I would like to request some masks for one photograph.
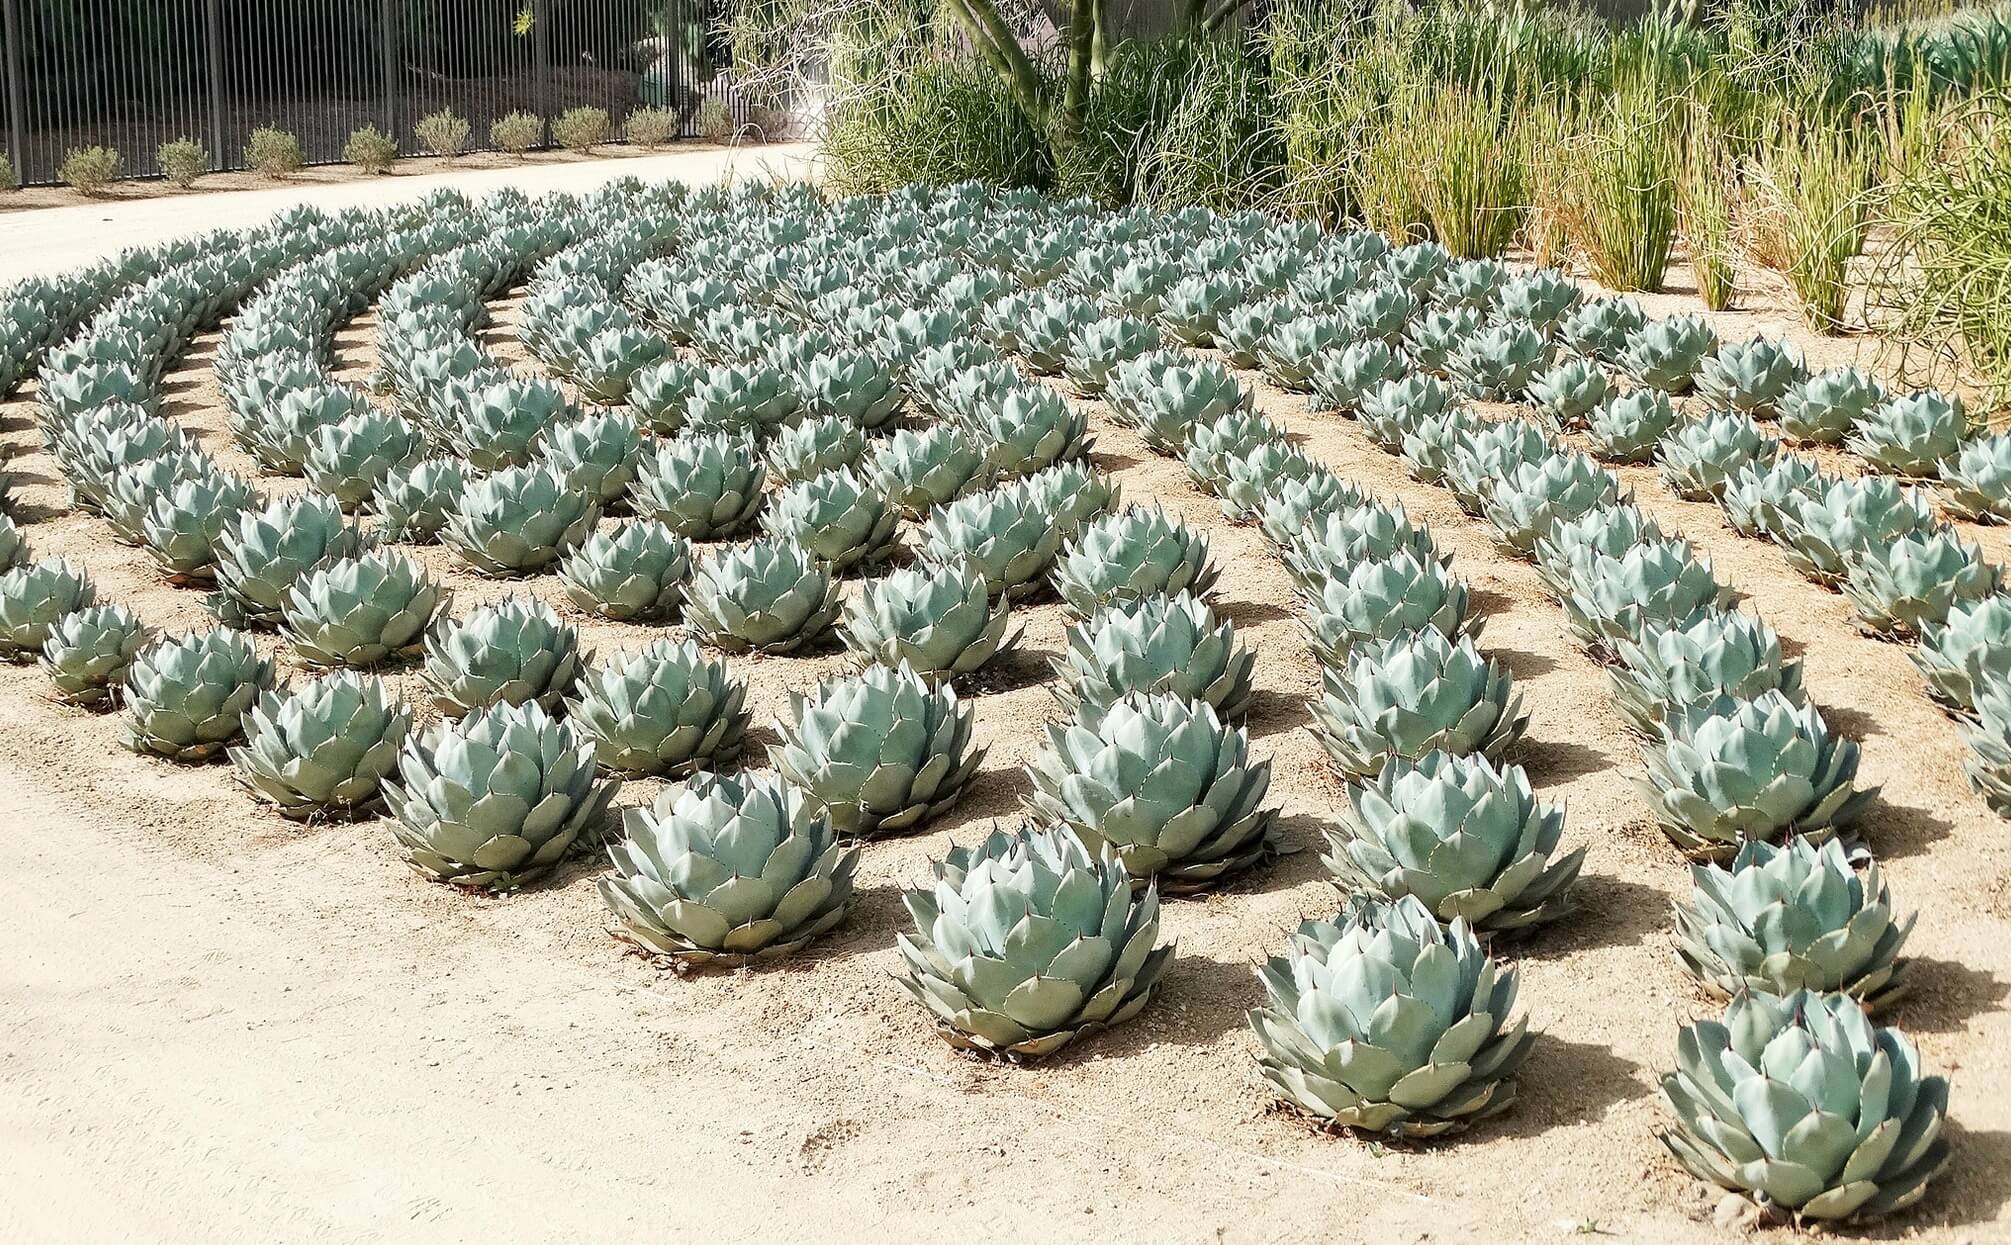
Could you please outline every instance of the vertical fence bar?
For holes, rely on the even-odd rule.
[[[552,116],[553,86],[549,28],[552,18],[550,0],[533,0],[533,71],[537,84],[538,111],[545,121],[547,142],[542,144],[548,146]]]
[[[26,122],[25,39],[19,9],[20,0],[0,0],[0,8],[4,8],[5,68],[9,118],[9,152],[14,163],[16,179],[25,185],[30,180],[27,167]]]
[[[205,29],[208,84],[210,93],[209,117],[212,163],[218,169],[232,166],[225,150],[225,98],[223,71],[221,0],[205,0]]]
[[[396,9],[397,0],[381,0],[379,24],[383,86],[383,121],[385,132],[395,140],[399,137],[398,95],[399,77],[398,69],[401,57]]]

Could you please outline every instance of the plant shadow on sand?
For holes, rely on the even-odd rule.
[[[1153,1000],[1128,1023],[1063,1048],[1042,1065],[1056,1066],[1094,1058],[1121,1058],[1162,1046],[1206,1047],[1245,1025],[1245,1013],[1261,1001],[1263,992],[1250,964],[1225,962],[1196,954],[1182,954],[1177,948]]]
[[[1612,771],[1617,768],[1616,759],[1602,749],[1571,740],[1525,738],[1512,751],[1510,759],[1523,766],[1533,783],[1541,786],[1562,783],[1591,774]]]
[[[1659,889],[1613,876],[1588,872],[1580,875],[1571,892],[1575,906],[1564,917],[1501,943],[1501,952],[1523,959],[1541,960],[1597,948],[1633,945],[1666,936],[1670,925],[1669,897]]]
[[[1850,1226],[1855,1239],[1876,1240],[1914,1239],[1926,1228],[1993,1224],[2011,1197],[2011,1131],[1967,1128],[1953,1117],[1945,1122],[1943,1134],[1950,1147],[1950,1166],[1928,1186],[1921,1204],[1892,1216]],[[1995,1236],[1962,1236],[1960,1240],[1978,1242],[2002,1238]],[[1953,1087],[1958,1111],[1961,1107],[1959,1083]]]
[[[1651,1095],[1654,1091],[1637,1079],[1643,1065],[1622,1057],[1602,1045],[1567,1041],[1539,1028],[1517,1073],[1517,1101],[1509,1112],[1475,1127],[1506,1138],[1532,1137],[1555,1127],[1596,1122],[1618,1105]]]
[[[1883,860],[1906,858],[1925,852],[1936,842],[1948,837],[1954,827],[1948,820],[1924,809],[1894,804],[1882,795],[1869,802],[1855,827],[1857,835]]]
[[[1943,1033],[1961,1031],[1972,1018],[1997,1009],[2011,993],[2011,983],[1956,961],[1926,956],[1907,956],[1905,972],[1906,994],[1891,1004],[1890,1018],[1882,1008],[1878,1018],[1913,1032]]]

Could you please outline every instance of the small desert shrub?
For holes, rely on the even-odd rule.
[[[536,114],[524,111],[514,111],[496,119],[492,124],[490,134],[491,145],[499,150],[517,155],[521,155],[540,145],[544,135],[544,120]]]
[[[209,169],[209,154],[201,144],[185,137],[161,144],[156,153],[157,163],[162,176],[169,184],[179,188],[187,188]]]
[[[16,189],[16,177],[10,155],[4,151],[0,151],[0,191]]]
[[[389,171],[399,156],[398,142],[372,124],[359,128],[351,133],[344,149],[344,159],[360,171],[369,174],[381,174]]]
[[[734,134],[734,124],[729,108],[719,99],[709,98],[702,101],[695,115],[695,128],[702,137],[711,142],[726,142],[731,140]]]
[[[440,156],[458,155],[465,150],[472,128],[470,122],[447,108],[425,117],[414,126],[414,133],[420,144],[433,154]]]
[[[628,143],[651,149],[662,147],[676,138],[679,129],[677,115],[673,110],[662,108],[641,108],[631,113],[626,120],[624,131]]]
[[[102,145],[71,149],[66,155],[58,171],[59,180],[87,196],[97,195],[106,185],[122,176],[123,158],[117,150]]]
[[[259,127],[252,132],[246,144],[245,155],[248,166],[255,171],[270,177],[281,177],[298,171],[305,165],[304,157],[299,139],[292,132],[272,127]]]
[[[1679,207],[1683,231],[1689,247],[1690,263],[1699,298],[1713,311],[1729,308],[1735,294],[1736,258],[1733,233],[1735,205],[1738,199],[1736,161],[1731,157],[1723,132],[1701,115],[1693,119],[1679,192]]]
[[[607,141],[610,133],[610,115],[602,108],[582,106],[568,109],[552,122],[552,135],[555,142],[572,151],[584,153]]]

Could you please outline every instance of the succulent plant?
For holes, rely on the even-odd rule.
[[[1631,336],[1646,325],[1646,316],[1636,301],[1626,296],[1584,300],[1558,320],[1556,327],[1558,337],[1571,349],[1583,358],[1610,364],[1617,363]]]
[[[1718,349],[1718,339],[1709,322],[1703,316],[1692,314],[1653,321],[1634,332],[1616,361],[1624,373],[1640,385],[1677,395],[1689,392],[1702,365]]]
[[[1478,332],[1460,341],[1446,362],[1450,373],[1474,397],[1505,399],[1525,391],[1535,376],[1547,366],[1550,358],[1550,347],[1538,330],[1526,322],[1506,320],[1483,326]]]
[[[1261,497],[1257,520],[1267,539],[1278,549],[1289,546],[1302,530],[1318,516],[1339,511],[1352,511],[1370,503],[1367,498],[1355,485],[1324,466],[1317,467],[1305,476],[1286,474],[1277,480],[1274,493]]]
[[[840,608],[838,583],[826,566],[801,547],[788,541],[760,540],[728,548],[700,562],[687,592],[686,619],[702,640],[726,652],[790,653],[815,644],[829,632]]]
[[[1241,369],[1254,369],[1259,366],[1261,345],[1273,331],[1295,318],[1299,311],[1298,304],[1284,298],[1263,298],[1250,301],[1231,309],[1220,317],[1217,329],[1217,343],[1228,365]]]
[[[309,681],[303,688],[263,692],[244,715],[245,742],[228,750],[243,783],[290,819],[357,818],[374,814],[382,805],[381,782],[396,769],[398,754],[411,726],[411,713],[378,679],[343,671]]]
[[[302,475],[305,461],[320,430],[370,412],[371,406],[367,395],[347,385],[323,384],[287,391],[275,401],[252,410],[250,419],[239,423],[235,430],[239,440],[264,469],[283,475]]]
[[[236,626],[277,626],[289,591],[302,576],[323,563],[357,555],[366,545],[364,533],[345,522],[343,511],[334,499],[311,494],[272,502],[261,511],[247,511],[222,529],[216,544],[216,582],[221,596],[219,614]]]
[[[1002,395],[997,401],[983,404],[971,420],[969,428],[975,443],[981,447],[988,470],[1003,479],[1021,477],[1085,454],[1091,445],[1086,413],[1052,390],[1024,385]]]
[[[1542,463],[1558,454],[1539,426],[1519,418],[1490,423],[1481,421],[1454,441],[1444,478],[1460,504],[1471,513],[1480,514],[1500,480],[1510,477],[1518,466]],[[1420,435],[1427,430],[1421,424]]]
[[[829,470],[857,466],[866,451],[866,438],[855,424],[836,416],[808,417],[779,430],[767,448],[768,466],[777,480],[786,485],[809,479]]]
[[[1260,1044],[1259,1070],[1289,1105],[1336,1126],[1408,1137],[1450,1134],[1509,1109],[1516,1097],[1513,1075],[1533,1040],[1523,1019],[1511,1020],[1517,989],[1517,972],[1490,957],[1463,919],[1443,926],[1415,896],[1392,904],[1356,895],[1332,922],[1302,922],[1283,954],[1257,969],[1267,1000],[1247,1016]]]
[[[536,462],[558,472],[571,490],[582,494],[597,507],[612,507],[622,502],[635,478],[644,447],[640,428],[632,417],[622,412],[605,412],[555,424],[548,428],[539,444]]]
[[[584,739],[594,744],[596,761],[605,771],[631,777],[659,775],[674,779],[732,764],[741,756],[750,716],[744,707],[746,684],[732,677],[722,661],[706,658],[695,644],[661,639],[633,655],[622,654],[581,672],[566,703],[568,718]]]
[[[370,499],[368,509],[382,518],[378,531],[385,540],[421,544],[436,542],[472,476],[462,459],[451,457],[417,459],[387,472]]]
[[[0,513],[0,573],[10,570],[28,561],[30,554],[26,539],[12,519]]]
[[[1897,917],[1876,862],[1867,862],[1861,879],[1840,841],[1832,840],[1819,847],[1797,838],[1777,846],[1756,840],[1743,844],[1728,867],[1706,863],[1692,866],[1693,891],[1689,901],[1676,904],[1677,952],[1691,972],[1711,991],[1725,997],[1749,991],[1785,996],[1801,990],[1846,994],[1868,1007],[1881,1007],[1903,994],[1905,962],[1898,957],[1915,919]]]
[[[898,536],[899,512],[888,505],[884,493],[850,468],[838,468],[780,490],[766,514],[763,527],[770,538],[794,544],[838,572],[885,559]]]
[[[989,594],[1020,599],[1039,590],[1060,550],[1063,535],[1048,507],[1025,481],[975,493],[933,510],[926,521],[920,554],[924,560],[942,566],[969,565],[985,577]]]
[[[62,615],[51,628],[40,652],[40,665],[52,684],[52,694],[62,703],[93,709],[112,708],[122,691],[128,670],[138,651],[154,642],[154,633],[131,611],[120,605],[87,606]]]
[[[593,748],[572,725],[555,719],[540,704],[494,704],[459,720],[444,720],[423,734],[409,737],[398,759],[399,778],[382,784],[393,819],[391,830],[422,877],[468,887],[506,892],[546,872],[562,858],[585,829],[601,822],[620,781],[597,777]]]
[[[273,662],[262,657],[245,634],[225,627],[159,641],[139,651],[130,661],[121,698],[125,707],[126,745],[134,751],[194,765],[220,758],[226,747],[244,736],[243,717],[260,693],[274,685]]]
[[[802,795],[771,775],[723,776],[701,773],[683,788],[663,791],[652,805],[623,811],[623,840],[609,849],[615,872],[598,883],[601,898],[622,924],[621,937],[668,959],[681,970],[742,967],[788,957],[839,923],[850,909],[859,848],[841,845],[828,820],[812,812]]]
[[[1434,750],[1460,755],[1479,754],[1494,758],[1522,737],[1528,723],[1511,675],[1481,655],[1470,639],[1451,640],[1434,628],[1356,646],[1343,665],[1324,670],[1322,697],[1311,705],[1314,733],[1346,777],[1364,780],[1376,774],[1390,757],[1415,760]]]
[[[1619,639],[1614,645],[1618,663],[1609,668],[1614,704],[1634,729],[1651,738],[1659,738],[1661,725],[1671,710],[1686,710],[1714,703],[1721,695],[1750,700],[1767,691],[1778,691],[1794,706],[1803,704],[1801,660],[1784,658],[1781,641],[1772,628],[1748,614],[1732,609],[1711,609],[1679,625],[1650,625],[1637,637]]]
[[[1378,559],[1365,559],[1340,568],[1304,590],[1301,629],[1316,658],[1327,668],[1342,668],[1356,647],[1430,629],[1452,639],[1479,634],[1486,617],[1470,612],[1467,584],[1448,573],[1436,557],[1422,556],[1403,548]]]
[[[1403,342],[1404,356],[1417,368],[1424,372],[1446,372],[1453,356],[1463,342],[1479,333],[1485,324],[1485,318],[1479,310],[1468,306],[1434,306],[1426,309],[1411,321],[1405,331]]]
[[[1247,733],[1225,725],[1209,704],[1168,693],[1129,693],[1103,708],[1080,714],[1073,722],[1048,727],[1048,747],[1025,768],[1034,786],[1027,805],[1034,814],[1066,826],[1092,851],[1114,850],[1134,880],[1154,880],[1163,893],[1192,893],[1254,866],[1276,851],[1269,837],[1276,810],[1263,806],[1270,779],[1270,762],[1251,759]]]
[[[715,433],[686,435],[659,444],[653,453],[644,454],[629,495],[630,508],[666,524],[675,534],[695,540],[731,538],[748,528],[762,506],[766,468],[751,442],[739,436]]]
[[[905,664],[926,681],[935,682],[976,671],[1017,644],[1019,632],[1010,628],[1009,608],[1003,600],[993,605],[983,574],[967,566],[924,566],[896,571],[882,579],[867,581],[858,597],[845,605],[841,632],[848,648],[861,659],[893,668]]]
[[[1793,384],[1777,402],[1778,423],[1785,434],[1800,440],[1833,444],[1841,442],[1863,417],[1885,400],[1884,389],[1867,373],[1854,368],[1838,368],[1816,373]]]
[[[1848,573],[1851,559],[1862,550],[1887,545],[1908,534],[1937,531],[1940,523],[1924,495],[1887,477],[1843,478],[1830,483],[1814,496],[1793,498],[1782,510],[1780,538],[1787,561],[1805,576],[1827,585],[1839,585]]]
[[[1533,559],[1538,538],[1547,535],[1558,520],[1578,518],[1595,507],[1624,504],[1631,500],[1631,492],[1611,473],[1580,453],[1556,453],[1537,462],[1515,465],[1497,481],[1491,495],[1483,502],[1482,513],[1495,528],[1503,544],[1519,556]]]
[[[1735,411],[1762,418],[1773,414],[1782,398],[1805,376],[1800,357],[1783,343],[1757,337],[1745,343],[1726,343],[1700,364],[1694,383],[1697,394],[1714,410]]]
[[[448,595],[411,557],[376,549],[359,555],[318,565],[290,587],[282,606],[282,630],[297,660],[309,666],[369,667],[419,653],[435,616],[447,605]]]
[[[1966,440],[1957,451],[1942,460],[1937,469],[1942,485],[1942,497],[1946,509],[1957,517],[1987,524],[2011,520],[2011,434],[1997,434]]]
[[[674,616],[681,606],[692,567],[691,546],[667,526],[652,519],[623,524],[613,535],[597,532],[572,549],[556,568],[569,599],[580,608],[598,616],[625,622],[657,622]]]
[[[1904,397],[1889,398],[1861,416],[1846,439],[1846,447],[1863,458],[1875,468],[1908,477],[1932,477],[1938,472],[1941,461],[1958,452],[1971,431],[1969,418],[1959,398],[1930,391],[1920,391]]]
[[[1259,345],[1257,355],[1265,376],[1274,385],[1289,392],[1305,392],[1311,389],[1314,374],[1333,352],[1344,350],[1353,333],[1344,315],[1306,314],[1278,323]]]
[[[790,380],[777,369],[766,365],[715,364],[698,378],[686,403],[686,425],[697,432],[748,435],[771,430],[785,423],[800,410],[800,399]]]
[[[1003,363],[1001,356],[989,343],[975,338],[963,338],[922,352],[909,368],[904,379],[905,387],[923,414],[942,417],[951,413],[951,391],[958,377],[968,371],[998,367]]]
[[[63,559],[46,559],[0,573],[0,658],[18,664],[36,660],[62,618],[95,604],[96,589],[84,570]]]
[[[1341,887],[1392,902],[1413,896],[1443,922],[1462,920],[1482,934],[1524,929],[1563,916],[1571,907],[1570,889],[1581,867],[1584,849],[1560,853],[1564,810],[1538,802],[1521,766],[1497,766],[1485,758],[1431,752],[1414,761],[1391,759],[1372,780],[1353,784],[1324,862]]]
[[[1860,625],[1874,634],[1918,635],[1925,626],[1945,620],[1957,602],[1978,600],[1995,593],[2003,579],[2000,567],[1984,560],[1981,548],[1948,530],[1910,532],[1893,540],[1854,551],[1847,560],[1848,572],[1840,588],[1854,605]]]
[[[1769,465],[1779,453],[1780,443],[1764,435],[1750,416],[1729,411],[1675,424],[1657,447],[1662,476],[1678,496],[1693,500],[1713,499],[1722,494],[1730,478],[1746,467]]]
[[[1269,500],[1285,491],[1290,481],[1307,482],[1332,471],[1296,446],[1282,440],[1264,442],[1240,454],[1225,454],[1217,461],[1221,474],[1214,479],[1212,491],[1220,498],[1222,512],[1232,519],[1247,521],[1262,515]]]
[[[139,518],[141,542],[171,584],[208,584],[216,579],[218,548],[225,531],[237,525],[242,515],[260,500],[250,483],[229,472],[213,471],[179,479],[154,497]]]
[[[974,714],[947,685],[932,686],[907,665],[891,668],[875,664],[856,675],[822,681],[809,694],[791,692],[789,713],[776,723],[781,742],[770,749],[770,760],[781,774],[827,814],[840,833],[863,837],[914,832],[954,804],[987,750],[969,746]]]
[[[346,510],[355,510],[371,498],[391,470],[422,456],[426,444],[419,430],[401,416],[371,410],[317,430],[301,466],[313,490],[336,498]]]
[[[1955,601],[1942,621],[1922,619],[1918,646],[1908,654],[1925,679],[1929,693],[1942,703],[1959,710],[1972,708],[1977,687],[1991,676],[2011,676],[2011,597],[1992,593],[1979,599]]]
[[[868,351],[835,350],[818,354],[793,372],[793,387],[800,396],[803,410],[812,419],[838,419],[864,432],[879,429],[890,423],[899,414],[905,397],[894,375]]]
[[[692,400],[710,373],[707,365],[695,361],[673,358],[663,360],[641,370],[632,377],[628,398],[629,406],[640,420],[661,436],[673,436],[683,431],[689,421]]]
[[[1846,996],[1799,991],[1783,998],[1769,993],[1741,993],[1733,998],[1721,1021],[1703,1020],[1679,1031],[1676,1069],[1664,1076],[1661,1087],[1675,1126],[1659,1135],[1664,1144],[1695,1177],[1743,1195],[1768,1215],[1795,1219],[1837,1220],[1888,1213],[1915,1203],[1948,1160],[1949,1142],[1942,1136],[1948,1089],[1946,1079],[1925,1074],[1916,1050],[1900,1031],[1872,1026],[1858,1002]]]
[[[1666,835],[1693,860],[1728,860],[1747,840],[1777,841],[1791,833],[1820,844],[1854,823],[1877,790],[1855,786],[1859,750],[1853,742],[1832,735],[1816,708],[1797,705],[1786,693],[1773,689],[1747,701],[1728,696],[1707,704],[1666,712],[1660,740],[1643,749],[1648,771],[1641,787]]]
[[[1065,341],[1061,362],[1075,395],[1091,399],[1103,394],[1121,367],[1130,361],[1160,348],[1161,338],[1157,327],[1145,320],[1129,317],[1118,317],[1093,321],[1076,329]]]
[[[1224,414],[1209,423],[1197,423],[1188,428],[1186,448],[1183,457],[1190,479],[1199,487],[1212,494],[1227,475],[1227,461],[1270,445],[1284,447],[1284,431],[1252,409],[1238,409]]]
[[[1369,504],[1313,516],[1281,551],[1288,570],[1299,589],[1317,593],[1330,578],[1347,575],[1357,563],[1379,561],[1407,551],[1419,559],[1444,563],[1428,530],[1410,522],[1401,508]]]
[[[1156,888],[1134,893],[1131,876],[1112,852],[1094,854],[1068,831],[1027,829],[1010,834],[997,829],[975,848],[954,848],[935,868],[934,886],[903,894],[917,932],[898,937],[905,969],[897,979],[936,1018],[939,1035],[959,1049],[1011,1060],[1037,1059],[1078,1039],[1132,1019],[1150,1001],[1172,956],[1172,945],[1157,946],[1159,906]]]
[[[1339,316],[1348,335],[1357,338],[1379,339],[1393,345],[1400,340],[1418,301],[1409,291],[1393,283],[1376,282],[1350,293],[1339,303]]]
[[[1337,350],[1327,350],[1314,358],[1303,387],[1311,391],[1310,408],[1316,411],[1351,413],[1357,410],[1363,395],[1386,382],[1402,375],[1408,370],[1400,355],[1381,339],[1371,338],[1348,343]]]
[[[1656,542],[1665,538],[1656,520],[1632,503],[1596,507],[1575,519],[1559,519],[1535,544],[1536,569],[1553,595],[1561,599],[1569,595],[1580,574],[1580,566],[1598,556],[1619,556],[1635,546]]]
[[[474,571],[494,578],[535,574],[553,565],[591,532],[599,517],[599,508],[588,494],[572,486],[554,466],[510,468],[468,482],[440,536]]]
[[[1384,268],[1399,286],[1418,298],[1428,298],[1453,262],[1450,252],[1437,242],[1425,241],[1394,248],[1384,259]]]
[[[1824,473],[1816,463],[1800,454],[1782,453],[1766,463],[1750,463],[1738,469],[1726,481],[1718,499],[1732,528],[1744,535],[1781,539],[1786,531],[1786,515],[1804,499],[1818,496],[1837,478]]]
[[[1611,383],[1604,368],[1597,363],[1583,358],[1565,358],[1530,381],[1527,393],[1541,414],[1558,430],[1569,430],[1585,426],[1593,412],[1606,403],[1611,392]]]
[[[1469,408],[1461,406],[1418,416],[1398,437],[1396,448],[1403,458],[1406,471],[1421,482],[1434,484],[1448,483],[1453,466],[1468,448],[1468,441],[1490,430],[1490,426]],[[1549,452],[1546,442],[1542,452]]]
[[[458,413],[459,419],[444,430],[451,449],[477,471],[491,471],[527,464],[541,435],[551,426],[579,418],[582,412],[568,400],[563,390],[552,381],[512,377],[476,390]]]
[[[550,712],[558,712],[586,657],[580,650],[578,633],[541,600],[510,597],[433,631],[424,640],[425,660],[423,674],[436,709],[453,718],[499,703],[518,705],[534,701]]]
[[[1067,651],[1050,663],[1061,680],[1054,693],[1070,710],[1091,718],[1129,693],[1172,695],[1210,705],[1224,721],[1241,716],[1251,700],[1254,655],[1237,641],[1233,624],[1219,620],[1205,603],[1187,592],[1173,595],[1155,595],[1107,606],[1067,629]]]
[[[1210,560],[1208,539],[1156,507],[1129,509],[1088,522],[1055,562],[1052,575],[1060,595],[1077,614],[1086,616],[1102,606],[1159,593],[1189,592],[1204,597],[1211,589],[1219,573]]]
[[[1545,268],[1512,276],[1500,285],[1497,302],[1501,317],[1525,321],[1546,331],[1556,326],[1581,300],[1582,292],[1577,285],[1555,269]]]
[[[1621,640],[1639,637],[1650,626],[1684,626],[1705,611],[1730,605],[1735,594],[1716,580],[1708,559],[1699,558],[1683,540],[1665,539],[1638,543],[1618,554],[1596,553],[1572,565],[1572,580],[1562,602],[1571,631],[1596,655],[1610,654]]]
[[[1087,523],[1118,508],[1122,492],[1112,478],[1083,460],[1074,460],[1051,467],[1027,477],[1022,482],[1034,505],[1042,511],[1059,530],[1064,542],[1073,539]]]
[[[1160,453],[1177,456],[1185,452],[1193,429],[1213,423],[1234,412],[1249,414],[1254,408],[1254,396],[1225,366],[1210,360],[1174,361],[1157,368],[1158,356],[1147,355],[1120,370],[1108,393],[1113,412],[1123,411],[1149,447]]]
[[[1206,347],[1214,344],[1221,316],[1243,301],[1244,293],[1240,284],[1223,277],[1192,276],[1178,281],[1163,293],[1157,319],[1165,334],[1182,345]]]

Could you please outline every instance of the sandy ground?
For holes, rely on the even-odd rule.
[[[116,720],[53,706],[35,668],[0,668],[0,819],[15,846],[0,888],[0,1240],[543,1240],[885,1238],[900,1230],[1003,1239],[1215,1241],[1716,1240],[1715,1195],[1682,1173],[1656,1143],[1655,1079],[1671,1064],[1676,1024],[1713,1009],[1671,952],[1669,904],[1688,876],[1628,783],[1640,766],[1596,668],[1568,642],[1561,613],[1442,491],[1413,484],[1351,424],[1265,389],[1261,405],[1336,469],[1430,524],[1490,617],[1485,646],[1514,671],[1534,719],[1520,757],[1546,797],[1568,805],[1567,843],[1588,846],[1579,912],[1522,946],[1523,1001],[1538,1030],[1515,1111],[1450,1142],[1405,1148],[1324,1136],[1269,1108],[1241,1015],[1261,994],[1250,970],[1303,917],[1332,913],[1336,900],[1311,850],[1210,897],[1168,902],[1163,930],[1180,945],[1161,997],[1134,1022],[1035,1068],[992,1067],[952,1054],[893,980],[900,886],[925,878],[928,861],[1014,813],[1043,723],[1056,712],[1043,681],[1064,633],[1058,604],[1028,606],[1023,649],[977,699],[978,737],[991,754],[964,801],[923,835],[868,846],[851,919],[786,969],[681,981],[619,951],[592,886],[601,863],[581,858],[520,895],[489,901],[415,879],[381,823],[301,829],[252,805],[222,768],[178,769],[121,750]],[[2011,1240],[2011,859],[2005,826],[1965,787],[1956,728],[1928,703],[1902,648],[1860,637],[1841,598],[1801,581],[1772,547],[1732,535],[1713,506],[1676,501],[1647,470],[1626,472],[1648,508],[1695,539],[1806,661],[1808,686],[1835,725],[1864,739],[1863,780],[1885,785],[1866,828],[1902,907],[1918,908],[1912,996],[1895,1012],[1933,1067],[1954,1074],[1954,1164],[1918,1210],[1871,1233],[1944,1242]],[[1157,498],[1210,533],[1223,573],[1219,606],[1259,651],[1251,734],[1272,757],[1286,836],[1312,849],[1341,792],[1303,724],[1318,672],[1292,621],[1286,579],[1254,529],[1227,525],[1182,473],[1093,408],[1097,460],[1136,502]],[[109,542],[99,521],[63,513],[53,463],[36,448],[26,402],[0,407],[35,552],[84,560],[104,593],[169,629],[203,624],[195,594],[162,586],[142,554]],[[249,468],[225,435],[205,341],[173,380],[173,412],[232,467]],[[734,661],[763,720],[799,685],[845,665],[832,653]],[[456,589],[458,612],[527,588],[479,581],[436,550],[423,555]],[[635,649],[657,632],[575,619],[589,648]],[[1793,317],[1763,301],[1726,332],[1787,331]],[[373,333],[365,320],[342,336],[345,367],[367,366]],[[660,784],[631,783],[619,803],[649,800]],[[527,590],[562,601],[546,576]],[[1853,347],[1819,342],[1820,362]]]

